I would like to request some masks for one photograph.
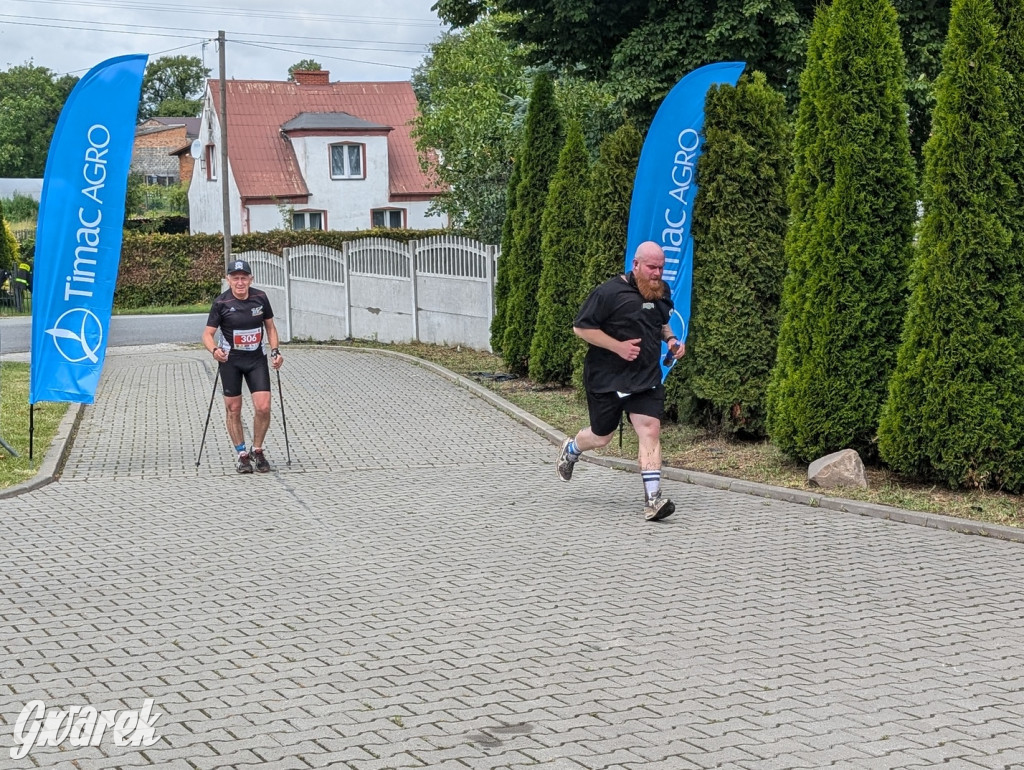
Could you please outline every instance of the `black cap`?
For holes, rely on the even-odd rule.
[[[240,260],[234,260],[229,263],[227,273],[230,274],[239,272],[251,275],[252,273],[251,267],[247,261],[238,259]]]

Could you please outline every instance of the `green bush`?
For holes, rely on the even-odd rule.
[[[0,202],[0,270],[7,270],[11,271],[14,264],[14,252],[11,246],[12,240],[16,244],[12,233],[9,228],[4,216],[4,208],[2,202]]]
[[[124,310],[157,305],[187,305],[210,301],[219,293],[225,266],[222,235],[166,235],[125,231],[119,272],[114,299],[115,307]],[[283,248],[307,244],[317,244],[341,250],[343,243],[375,235],[402,242],[439,235],[439,231],[398,230],[376,231],[354,231],[279,230],[233,236],[232,253],[261,250],[281,255]]]
[[[875,452],[875,436],[887,381],[894,367],[905,303],[905,290],[915,212],[915,174],[910,150],[904,90],[904,65],[895,10],[887,0],[836,0],[826,12],[820,9],[812,30],[807,66],[801,79],[794,171],[790,196],[792,220],[786,241],[787,274],[783,290],[783,313],[776,361],[768,391],[768,430],[773,441],[786,453],[804,462],[841,448],[852,448],[870,456]]]
[[[541,266],[541,219],[546,204],[550,179],[555,170],[564,138],[561,118],[555,101],[553,82],[550,74],[542,71],[536,76],[525,123],[521,178],[516,194],[516,205],[513,212],[514,254],[509,273],[510,283],[505,322],[505,334],[501,348],[504,360],[510,371],[522,375],[527,373],[530,350],[536,322],[538,290]]]
[[[1019,124],[1013,121],[1009,103],[1021,96],[1005,66],[1003,41],[991,0],[957,0],[953,6],[942,71],[937,82],[933,132],[925,147],[924,212],[911,282],[912,290],[902,343],[879,427],[879,447],[882,458],[896,470],[960,487],[1001,487],[1014,493],[1024,490],[1024,318],[1024,262],[1020,249],[1020,186],[1010,172],[1018,162]]]
[[[607,137],[601,144],[598,158],[592,170],[586,217],[588,238],[581,278],[574,299],[568,300],[575,312],[593,288],[608,279],[622,273],[624,268],[629,216],[634,180],[644,139],[632,123],[625,123]],[[573,359],[573,383],[578,392],[583,393],[583,364],[588,345],[576,337]]]
[[[17,223],[37,220],[38,216],[39,204],[33,197],[15,193],[11,198],[2,200],[3,210],[8,221]]]
[[[589,159],[581,126],[574,120],[569,126],[565,143],[560,153],[557,170],[551,180],[548,197],[542,220],[542,265],[539,285],[536,327],[531,344],[529,362],[529,377],[536,382],[567,384],[572,379],[572,361],[576,337],[571,327],[575,316],[580,274],[587,242],[586,203],[589,179]]]
[[[505,323],[507,315],[508,297],[510,292],[511,274],[515,268],[513,215],[516,199],[516,192],[521,176],[521,163],[517,157],[514,162],[508,186],[506,215],[503,224],[501,239],[501,251],[498,263],[494,295],[495,310],[490,329],[492,350],[500,354],[505,332]]]
[[[791,132],[784,97],[769,86],[763,73],[743,76],[737,87],[721,86],[708,92],[705,111],[705,145],[698,167],[699,188],[693,215],[694,256],[693,277],[694,302],[687,345],[689,384],[695,397],[704,402],[714,424],[729,432],[763,436],[765,431],[765,392],[775,357],[780,299],[785,266],[784,243],[788,211],[786,197],[791,159]]]

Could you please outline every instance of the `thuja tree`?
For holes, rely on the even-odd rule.
[[[915,211],[915,175],[910,150],[904,93],[904,66],[895,12],[888,0],[837,0],[816,18],[801,87],[791,204],[794,219],[786,240],[787,273],[783,289],[783,311],[777,355],[768,390],[768,427],[771,438],[786,453],[803,462],[845,447],[871,454],[888,378],[894,367],[905,303],[905,292]]]
[[[573,353],[576,347],[572,324],[576,309],[579,281],[588,234],[586,218],[590,163],[581,126],[573,120],[569,125],[555,175],[551,179],[547,201],[542,218],[541,272],[539,285],[536,327],[531,344],[529,362],[529,376],[533,381],[566,384],[571,381]]]
[[[937,86],[932,135],[925,147],[924,212],[911,282],[911,294],[902,343],[879,428],[879,448],[882,458],[895,470],[966,487],[998,486],[1019,493],[1024,487],[1024,343],[1024,300],[1022,255],[1012,232],[1022,200],[1011,172],[1017,139],[1006,99],[1018,87],[1005,67],[1003,41],[991,0],[955,0],[952,9],[949,32]]]
[[[507,206],[501,234],[501,251],[498,261],[494,295],[494,315],[491,323],[490,332],[491,348],[500,354],[503,344],[509,292],[513,274],[516,270],[515,259],[513,218],[511,213],[515,210],[516,192],[520,178],[521,163],[516,159],[510,176],[506,198]]]
[[[13,272],[15,265],[13,250],[10,245],[6,236],[7,228],[7,224],[4,217],[4,211],[2,202],[0,202],[0,270],[9,270]]]
[[[708,403],[705,410],[716,424],[729,432],[765,435],[765,392],[775,358],[780,300],[785,265],[784,242],[788,209],[786,199],[791,159],[791,132],[784,97],[768,85],[764,74],[754,73],[753,77],[743,76],[738,85],[715,88],[706,97],[704,150],[698,166],[699,189],[693,216],[694,255],[693,282],[695,299],[687,351],[690,362],[688,382],[696,398]]]
[[[521,178],[516,191],[513,215],[514,258],[505,317],[505,330],[501,350],[506,364],[513,373],[524,375],[528,372],[528,361],[537,315],[537,295],[541,265],[541,221],[551,178],[556,168],[564,139],[562,123],[554,96],[553,81],[549,73],[542,71],[537,76],[532,90],[525,124],[523,148],[520,154]]]
[[[630,207],[635,176],[644,139],[634,125],[627,122],[610,134],[601,142],[598,158],[592,169],[586,216],[588,238],[584,258],[584,262],[573,304],[574,309],[578,309],[583,300],[594,287],[623,271]],[[573,358],[573,384],[581,393],[583,389],[582,371],[587,344],[580,340],[576,340]]]

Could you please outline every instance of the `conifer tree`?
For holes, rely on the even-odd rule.
[[[1021,199],[1013,174],[1019,126],[1011,122],[1010,106],[1017,98],[1015,80],[1005,68],[1004,38],[991,0],[954,0],[942,71],[937,81],[933,131],[925,147],[924,206],[903,340],[878,431],[880,456],[895,470],[964,487],[1000,487],[1016,492],[1024,490],[1024,350],[1021,331],[1024,327],[1024,265],[1013,226],[1019,222]]]
[[[627,122],[606,137],[600,145],[599,156],[592,169],[587,206],[587,245],[581,277],[572,305],[577,311],[585,298],[594,287],[623,271],[633,185],[644,139],[633,124]],[[573,359],[573,384],[579,392],[583,391],[582,371],[587,344],[576,337]]]
[[[13,254],[6,237],[7,230],[2,201],[0,201],[0,270],[7,270],[14,272],[15,265]],[[13,275],[11,280],[13,281]]]
[[[572,329],[587,239],[586,205],[589,189],[590,163],[581,126],[573,120],[569,125],[555,175],[551,179],[547,202],[542,218],[542,266],[538,294],[537,320],[530,351],[529,377],[536,382],[567,384],[572,378],[572,361],[576,337]]]
[[[888,0],[836,0],[827,11],[819,11],[812,29],[807,66],[801,80],[798,124],[794,147],[795,163],[790,195],[791,225],[786,238],[787,273],[783,289],[783,314],[776,360],[768,390],[768,427],[771,438],[784,452],[804,462],[845,447],[871,454],[888,375],[893,371],[905,304],[905,290],[915,212],[915,182],[904,99],[904,65],[895,11]]]
[[[703,153],[698,166],[699,187],[693,215],[694,258],[693,275],[694,306],[687,348],[688,382],[696,398],[708,403],[705,409],[716,425],[730,432],[764,435],[766,385],[775,359],[780,301],[785,264],[784,247],[787,212],[786,195],[791,159],[791,132],[784,97],[769,86],[762,72],[743,76],[736,87],[725,85],[711,90],[706,98]]]
[[[506,214],[504,219],[501,238],[501,251],[497,264],[497,271],[494,294],[495,307],[490,330],[491,348],[500,354],[504,337],[509,291],[515,267],[513,212],[515,208],[516,192],[520,178],[521,165],[517,157],[514,161],[508,185]]]
[[[523,148],[520,157],[522,166],[513,215],[514,258],[510,278],[502,352],[506,364],[512,372],[523,375],[528,372],[528,360],[537,317],[537,295],[541,265],[541,220],[551,178],[557,166],[558,158],[564,139],[561,118],[555,101],[553,81],[549,73],[542,71],[536,77],[526,117]]]

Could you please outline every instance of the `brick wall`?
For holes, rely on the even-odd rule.
[[[181,163],[178,156],[169,154],[187,144],[186,127],[180,126],[136,136],[131,167],[133,171],[146,175],[170,176],[181,180]],[[191,178],[191,168],[189,168],[189,178]]]

